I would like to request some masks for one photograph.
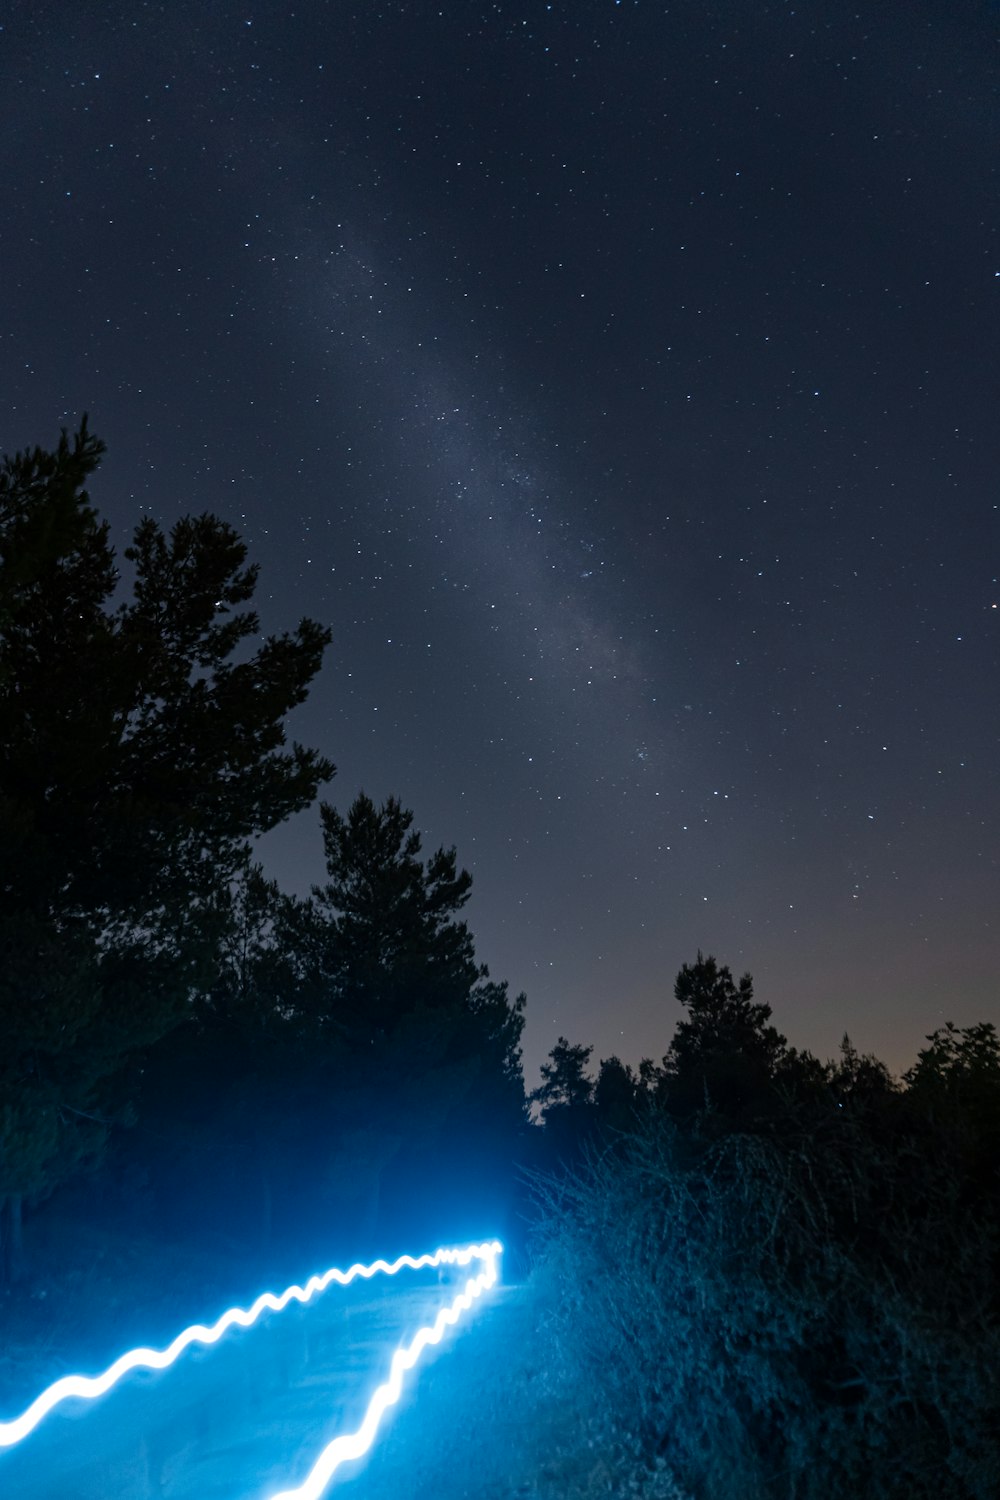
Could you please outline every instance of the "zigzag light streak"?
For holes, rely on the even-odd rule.
[[[345,1272],[333,1267],[321,1276],[312,1276],[304,1288],[295,1284],[278,1296],[265,1291],[249,1309],[231,1308],[209,1327],[199,1324],[190,1326],[177,1336],[166,1349],[136,1348],[124,1354],[99,1376],[90,1377],[75,1375],[62,1377],[40,1394],[18,1418],[0,1424],[0,1449],[12,1447],[28,1436],[57,1405],[73,1397],[94,1399],[106,1393],[132,1369],[162,1370],[172,1364],[187,1347],[194,1343],[205,1345],[214,1344],[231,1326],[250,1327],[266,1308],[280,1313],[293,1299],[303,1305],[334,1282],[346,1286],[357,1277],[369,1278],[378,1273],[394,1275],[405,1266],[414,1270],[446,1264],[467,1265],[471,1259],[486,1259],[490,1246],[482,1245],[456,1249],[444,1249],[416,1258],[405,1255],[390,1263],[381,1258],[368,1265],[356,1263]]]
[[[402,1392],[404,1375],[414,1367],[426,1347],[440,1342],[447,1327],[456,1324],[461,1316],[497,1279],[497,1258],[503,1252],[500,1243],[494,1240],[461,1252],[466,1262],[474,1256],[485,1261],[485,1268],[477,1277],[469,1279],[465,1289],[450,1306],[440,1311],[433,1325],[423,1326],[406,1347],[395,1352],[391,1363],[389,1379],[374,1391],[361,1426],[354,1433],[337,1437],[323,1450],[306,1479],[298,1487],[273,1494],[268,1500],[319,1500],[337,1468],[346,1461],[362,1457],[370,1448],[376,1436],[385,1411],[398,1401]]]

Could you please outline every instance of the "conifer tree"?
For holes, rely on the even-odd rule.
[[[474,943],[466,923],[456,917],[469,898],[473,881],[466,870],[458,871],[456,849],[439,849],[425,862],[421,860],[421,836],[412,829],[413,814],[391,797],[379,808],[362,792],[344,817],[327,803],[320,808],[329,881],[314,890],[315,909],[327,937],[326,969],[343,1021],[366,1032],[385,1033],[413,1008],[455,1012],[465,1005],[474,986],[486,974],[475,961]]]
[[[736,985],[729,968],[698,952],[696,964],[681,966],[673,994],[686,1013],[675,1029],[658,1087],[672,1111],[683,1115],[709,1107],[728,1116],[745,1116],[764,1104],[779,1062],[788,1048],[785,1038],[770,1023],[771,1007],[754,999],[752,976],[744,974]]]
[[[245,860],[251,839],[310,803],[334,767],[317,752],[286,742],[284,717],[305,698],[330,634],[310,619],[255,646],[260,621],[249,607],[258,574],[235,530],[212,515],[181,518],[167,535],[147,517],[124,554],[134,573],[130,597],[115,605],[119,576],[108,533],[84,488],[105,450],[84,419],[71,441],[65,431],[56,449],[19,452],[0,467],[0,1207],[0,1232],[8,1246],[16,1243],[20,1199],[43,1193],[100,1144],[107,1120],[108,1087],[125,1053],[160,1036],[180,1015],[211,949],[211,896]]]

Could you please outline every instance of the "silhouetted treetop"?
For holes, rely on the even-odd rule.
[[[754,1001],[752,977],[747,973],[735,984],[730,969],[699,952],[695,964],[681,967],[674,988],[675,997],[686,1013],[676,1026],[658,1086],[672,1110],[681,1114],[709,1107],[742,1114],[757,1108],[774,1077],[776,1067],[786,1048],[785,1038],[770,1024],[771,1008],[765,1003]]]
[[[311,802],[334,766],[317,752],[286,743],[284,717],[304,698],[330,637],[325,627],[303,619],[294,632],[268,638],[253,653],[234,660],[234,652],[260,629],[256,614],[237,608],[252,597],[257,569],[245,566],[246,547],[228,524],[210,515],[182,518],[166,535],[150,517],[140,523],[126,555],[135,568],[131,597],[115,608],[111,600],[119,580],[106,524],[98,521],[84,485],[105,450],[83,421],[71,444],[65,432],[52,454],[39,449],[5,459],[0,476],[0,791],[11,837],[0,857],[0,891],[17,886],[18,896],[64,912],[138,915],[203,889],[206,870],[239,866],[248,840]]]
[[[461,1008],[484,971],[476,962],[473,939],[465,922],[455,918],[469,898],[472,882],[467,870],[458,871],[456,849],[439,849],[425,861],[421,859],[421,835],[412,829],[413,814],[391,796],[380,808],[362,792],[344,816],[327,803],[321,806],[322,831],[329,881],[312,892],[324,950],[323,965],[333,1001],[349,1024],[385,1031],[414,1006],[442,1010]]]
[[[558,1111],[568,1109],[579,1109],[592,1103],[594,1086],[586,1071],[594,1047],[571,1043],[561,1035],[549,1053],[549,1060],[541,1065],[541,1083],[530,1095],[531,1100],[539,1105],[543,1121],[548,1123],[552,1115]]]

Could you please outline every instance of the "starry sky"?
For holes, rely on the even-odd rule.
[[[528,995],[527,1083],[560,1033],[631,1062],[665,1052],[676,1018],[675,973],[701,949],[753,978],[790,1042],[831,1057],[845,1031],[900,1072],[934,1026],[1000,1018],[1000,508],[997,6],[993,0],[502,0],[38,2],[0,10],[0,449],[49,444],[86,409],[110,451],[91,493],[123,548],[137,519],[212,510],[238,527],[260,565],[263,628],[276,631],[309,614],[334,630],[325,668],[291,728],[338,763],[328,797],[344,810],[359,790],[411,806],[428,848],[453,844],[475,879],[468,915],[481,960]],[[268,835],[260,848],[269,872],[300,893],[323,874],[314,812]]]

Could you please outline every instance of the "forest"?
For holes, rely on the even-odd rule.
[[[590,1441],[614,1456],[615,1493],[651,1495],[656,1474],[691,1500],[827,1500],[846,1495],[991,1500],[1000,1492],[1000,1040],[992,1023],[937,1029],[902,1079],[844,1039],[839,1058],[824,1062],[788,1043],[746,976],[699,952],[676,975],[662,1058],[633,1067],[561,1036],[529,1093],[519,1052],[527,999],[487,972],[462,913],[473,886],[453,847],[424,852],[411,809],[359,793],[344,814],[320,796],[336,772],[325,755],[287,739],[286,716],[307,697],[331,637],[312,619],[265,638],[253,602],[258,572],[237,532],[214,515],[184,517],[168,532],[142,518],[120,564],[87,488],[105,449],[84,423],[56,445],[7,457],[0,479],[0,1389],[35,1346],[68,1361],[91,1329],[56,1330],[66,1288],[149,1290],[178,1267],[224,1259],[242,1281],[219,1295],[253,1289],[260,1274],[298,1276],[306,1263],[499,1234],[508,1246],[508,1275],[529,1281],[539,1302],[550,1380],[573,1383]],[[320,820],[327,878],[306,897],[283,892],[254,858],[255,839],[304,811]]]

